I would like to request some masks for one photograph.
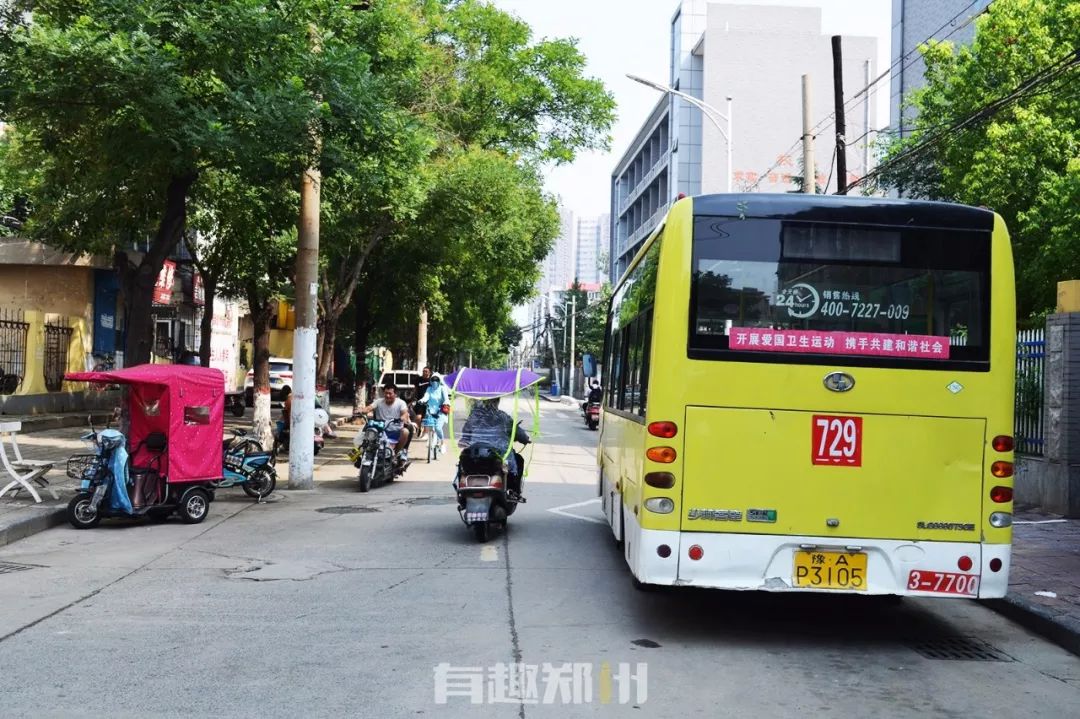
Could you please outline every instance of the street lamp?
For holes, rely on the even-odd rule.
[[[727,148],[727,166],[726,191],[731,193],[733,170],[732,163],[733,155],[732,132],[732,96],[727,96],[727,114],[725,115],[715,108],[688,94],[671,87],[663,85],[628,73],[626,77],[636,82],[661,92],[675,96],[685,100],[690,104],[698,108],[714,125],[725,139]],[[726,128],[720,124],[720,120],[726,121]]]

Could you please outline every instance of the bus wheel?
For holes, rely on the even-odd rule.
[[[653,592],[659,589],[659,585],[649,584],[641,582],[635,576],[631,575],[632,584],[635,590],[646,593]]]
[[[619,511],[619,533],[615,540],[615,546],[620,549],[623,548],[625,541],[625,522],[623,512],[623,506],[620,499],[618,503]]]

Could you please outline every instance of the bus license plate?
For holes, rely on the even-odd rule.
[[[862,417],[813,415],[812,420],[812,463],[818,465],[860,467],[862,463]]]
[[[796,551],[794,557],[794,569],[793,586],[798,587],[820,589],[865,590],[867,578],[867,555],[863,553]]]
[[[979,577],[975,575],[921,570],[912,570],[909,575],[908,589],[915,591],[974,596],[978,594]]]

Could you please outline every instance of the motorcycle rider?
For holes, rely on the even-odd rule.
[[[459,443],[463,448],[476,444],[486,444],[504,456],[510,447],[511,450],[506,460],[508,469],[507,490],[520,497],[522,488],[521,475],[524,465],[523,458],[511,448],[511,438],[520,444],[528,444],[530,440],[529,436],[519,425],[515,425],[510,415],[499,409],[499,398],[478,401],[463,426]]]
[[[363,414],[374,413],[376,419],[387,423],[386,435],[388,440],[394,443],[393,451],[397,454],[399,462],[403,465],[408,461],[408,449],[411,439],[410,410],[407,403],[397,396],[397,386],[389,381],[383,387],[383,399],[363,408]],[[400,422],[400,429],[390,429],[394,421]]]
[[[600,382],[595,379],[591,380],[590,389],[587,399],[581,406],[583,414],[584,414],[589,404],[600,404],[602,401],[603,393]]]
[[[432,374],[426,391],[421,398],[420,403],[427,415],[435,417],[435,423],[431,429],[435,431],[440,445],[440,450],[445,454],[446,446],[443,428],[447,417],[442,411],[442,407],[450,403],[449,393],[438,374]]]

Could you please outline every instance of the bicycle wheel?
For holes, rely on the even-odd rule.
[[[435,457],[435,445],[436,440],[435,433],[433,428],[429,428],[427,439],[427,462],[430,463]]]

